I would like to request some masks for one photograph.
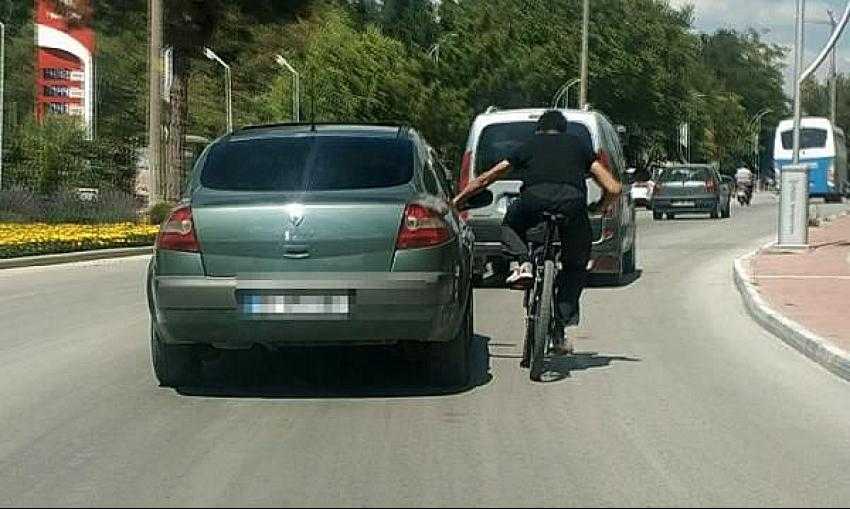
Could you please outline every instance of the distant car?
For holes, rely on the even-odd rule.
[[[633,202],[636,207],[643,207],[650,208],[650,203],[651,191],[654,184],[652,181],[647,181],[643,182],[634,182],[631,186],[631,197]]]
[[[546,110],[538,109],[498,110],[492,108],[476,118],[471,127],[461,171],[460,188],[464,187],[468,182],[508,156],[517,148],[533,136],[539,118]],[[619,279],[635,271],[636,239],[635,209],[629,193],[623,193],[619,201],[604,215],[594,215],[591,219],[594,238],[599,243],[593,247],[592,256],[593,264],[592,272]],[[508,206],[519,194],[522,182],[509,173],[503,180],[493,183],[490,187],[495,197],[493,204],[470,213],[468,218],[475,234],[476,275],[484,273],[487,264],[504,269],[507,264],[502,252],[501,235],[501,224]],[[618,132],[605,116],[596,111],[570,110],[561,110],[577,134],[586,138],[601,158],[607,162],[615,176],[622,182],[626,182],[626,166]],[[601,198],[601,190],[592,179],[588,179],[588,201],[592,202]]]
[[[154,371],[160,383],[169,387],[195,381],[202,357],[215,349],[224,350],[287,346],[407,344],[420,353],[436,382],[449,385],[465,384],[469,374],[469,351],[472,334],[472,232],[448,204],[453,194],[447,173],[419,133],[404,126],[330,125],[292,125],[243,128],[211,144],[200,157],[190,178],[188,199],[171,213],[160,231],[147,279],[151,325],[151,343]],[[493,194],[485,193],[474,198],[470,206],[489,204]]]
[[[665,168],[657,178],[652,194],[651,203],[654,220],[660,220],[666,215],[668,219],[673,219],[676,215],[706,213],[713,219],[730,217],[731,209],[731,189],[723,183],[719,174],[715,167],[708,165],[680,165]]]

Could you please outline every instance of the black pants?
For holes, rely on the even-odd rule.
[[[587,267],[592,247],[592,231],[586,208],[585,198],[572,196],[571,191],[563,192],[555,187],[544,191],[526,190],[511,204],[506,213],[502,228],[502,240],[505,253],[509,259],[521,262],[529,261],[527,232],[544,221],[543,212],[559,213],[568,217],[560,227],[562,247],[562,268],[555,283],[557,316],[562,325],[578,325],[580,317],[580,298],[587,281]]]

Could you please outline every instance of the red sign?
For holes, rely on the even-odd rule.
[[[37,49],[36,64],[36,116],[40,120],[48,114],[79,116],[90,131],[94,121],[94,75],[95,33],[91,26],[91,0],[35,0],[35,14]]]

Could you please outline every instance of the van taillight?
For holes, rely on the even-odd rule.
[[[404,211],[396,245],[397,249],[410,249],[436,246],[445,243],[452,237],[447,225],[439,213],[420,204],[408,204]]]
[[[471,164],[472,152],[468,150],[463,154],[461,169],[458,186],[458,191],[460,192],[464,190],[469,183],[471,178]],[[469,216],[469,211],[465,211],[460,214],[461,219],[467,220]]]
[[[191,207],[187,205],[183,205],[173,210],[162,226],[157,238],[156,244],[156,248],[159,249],[189,252],[200,252],[200,247],[195,232],[192,217]]]

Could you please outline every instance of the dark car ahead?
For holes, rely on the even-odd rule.
[[[719,174],[713,166],[705,165],[681,165],[666,167],[656,179],[653,190],[651,207],[653,212],[653,218],[659,220],[666,216],[669,220],[680,214],[696,214],[707,213],[714,219],[730,217],[731,201],[731,195],[729,187],[723,183]]]
[[[473,234],[449,204],[452,186],[426,141],[414,130],[400,126],[332,125],[281,125],[244,128],[213,143],[200,157],[191,176],[187,200],[170,214],[160,233],[148,277],[152,356],[156,376],[163,385],[180,385],[195,380],[202,358],[213,352],[255,347],[390,344],[409,344],[421,357],[439,384],[463,385],[468,377],[469,350],[472,333],[472,278]]]

